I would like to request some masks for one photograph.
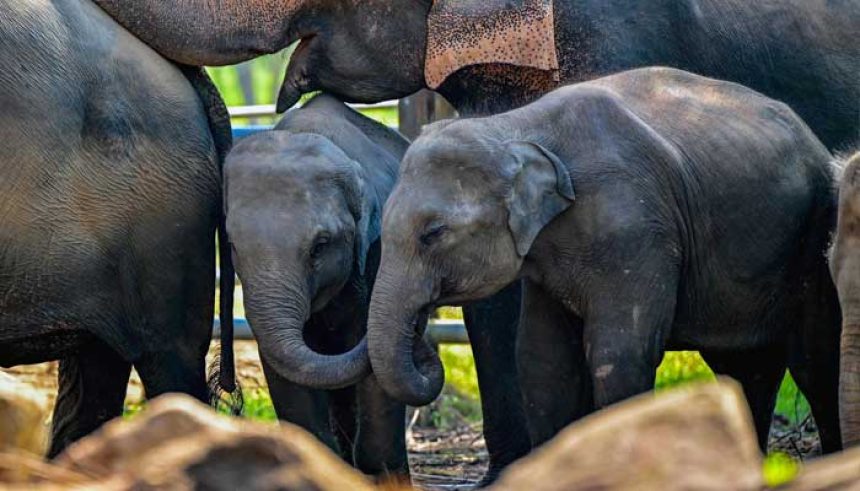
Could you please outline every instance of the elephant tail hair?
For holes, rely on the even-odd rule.
[[[220,326],[220,334],[218,354],[209,367],[208,381],[210,396],[210,401],[214,407],[218,407],[222,401],[227,400],[230,413],[236,415],[241,414],[243,403],[243,398],[241,388],[236,378],[233,346],[234,338],[234,325],[233,310],[235,283],[235,273],[229,241],[226,230],[226,215],[223,211],[219,214],[218,235],[218,248],[220,268],[219,300],[220,312],[219,316]]]
[[[235,380],[231,391],[222,384],[224,361],[221,354],[218,354],[209,366],[209,371],[207,379],[209,394],[210,405],[217,409],[224,408],[227,413],[236,416],[241,415],[244,407],[244,395],[240,384]],[[227,370],[233,374],[234,371],[232,367]],[[223,354],[223,344],[220,347]]]

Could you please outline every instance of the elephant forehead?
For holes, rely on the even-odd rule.
[[[554,10],[552,0],[522,0],[514,3],[509,0],[435,0],[428,19],[428,35],[425,70],[425,77],[428,87],[435,90],[453,73],[467,66],[479,64],[508,64],[553,71],[557,81],[559,67],[554,28]]]

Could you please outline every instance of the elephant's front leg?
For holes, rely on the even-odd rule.
[[[284,421],[301,426],[334,451],[340,453],[340,448],[329,423],[329,398],[325,391],[307,388],[293,383],[280,376],[272,367],[261,354],[261,361],[268,386],[278,419]]]
[[[357,386],[358,408],[358,431],[355,444],[355,464],[358,469],[367,474],[374,476],[380,481],[398,481],[409,484],[409,469],[405,438],[405,405],[390,398],[379,385],[374,375],[370,375]]]
[[[663,356],[666,338],[673,322],[675,302],[674,284],[663,287],[644,287],[635,292],[625,291],[620,285],[598,298],[587,315],[584,332],[584,343],[586,347],[586,358],[592,378],[595,408],[600,409],[630,397],[653,390],[657,367]],[[632,278],[628,286],[642,286]]]
[[[486,485],[493,481],[506,466],[529,452],[531,447],[525,415],[522,405],[522,396],[516,369],[516,351],[515,347],[521,299],[521,284],[517,281],[489,299],[464,306],[465,322],[474,356],[482,404],[484,434],[490,461],[488,471],[480,485]]]
[[[538,285],[525,279],[523,289],[523,309],[517,343],[517,366],[522,384],[526,415],[533,445],[538,446],[550,439],[571,422],[589,413],[593,410],[591,379],[585,360],[582,338],[582,321],[571,314]]]

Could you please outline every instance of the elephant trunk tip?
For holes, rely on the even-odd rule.
[[[432,403],[440,394],[444,386],[445,378],[443,366],[436,352],[422,336],[423,329],[415,329],[412,343],[408,344],[406,351],[397,347],[392,348],[389,343],[375,343],[371,339],[370,352],[371,365],[379,383],[387,393],[396,399],[414,407],[422,406]]]
[[[297,88],[293,83],[286,79],[281,87],[277,100],[276,110],[278,114],[282,114],[298,103],[302,95],[302,91]]]

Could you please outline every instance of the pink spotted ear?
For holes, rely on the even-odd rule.
[[[451,74],[464,67],[479,64],[507,64],[553,71],[557,81],[559,65],[555,42],[553,0],[435,0],[428,18],[428,32],[425,74],[427,86],[432,89],[438,88]]]

